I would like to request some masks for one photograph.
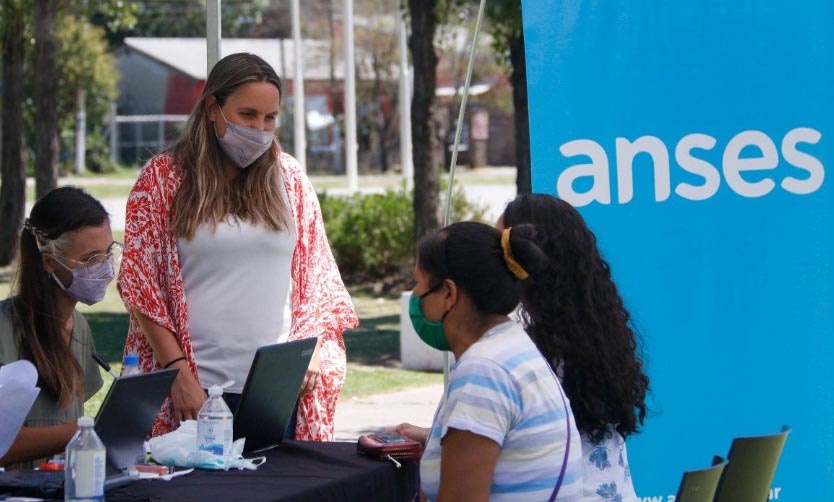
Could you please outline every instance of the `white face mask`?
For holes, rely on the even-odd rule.
[[[271,147],[274,136],[274,131],[265,131],[234,124],[228,121],[219,106],[217,107],[227,126],[226,134],[222,137],[217,136],[221,148],[228,157],[240,168],[246,168],[265,153]]]

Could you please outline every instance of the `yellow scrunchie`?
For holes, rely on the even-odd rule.
[[[511,227],[510,227],[503,230],[501,238],[501,244],[504,259],[510,271],[520,280],[524,280],[530,276],[519,263],[515,259],[513,256],[510,244],[510,235]]]

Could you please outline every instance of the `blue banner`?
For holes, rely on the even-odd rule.
[[[784,424],[792,427],[773,484],[770,499],[791,501],[834,500],[834,348],[834,195],[829,170],[834,163],[834,3],[820,0],[659,2],[523,0],[534,191],[556,194],[578,206],[597,236],[644,343],[652,390],[651,413],[642,432],[628,442],[634,485],[642,501],[669,502],[685,470],[707,467],[715,453],[726,457],[733,437],[777,433]]]

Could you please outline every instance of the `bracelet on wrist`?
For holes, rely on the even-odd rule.
[[[162,369],[167,369],[176,363],[184,360],[187,358],[184,356],[180,356],[170,361],[162,367],[164,368]]]

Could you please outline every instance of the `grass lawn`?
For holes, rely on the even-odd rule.
[[[348,364],[348,373],[342,393],[342,398],[395,391],[412,386],[442,383],[442,373],[435,373],[403,370],[399,368],[399,299],[378,298],[364,292],[354,292],[353,299],[361,322],[360,327],[345,334]],[[97,352],[111,364],[116,375],[121,367],[122,351],[128,323],[128,316],[116,290],[114,280],[103,302],[90,307],[79,303],[77,308],[87,318],[94,336]],[[102,370],[105,387],[85,404],[86,413],[95,415],[113,379]],[[0,298],[8,297],[11,270],[0,270]],[[122,232],[116,232],[116,241],[122,238]]]

